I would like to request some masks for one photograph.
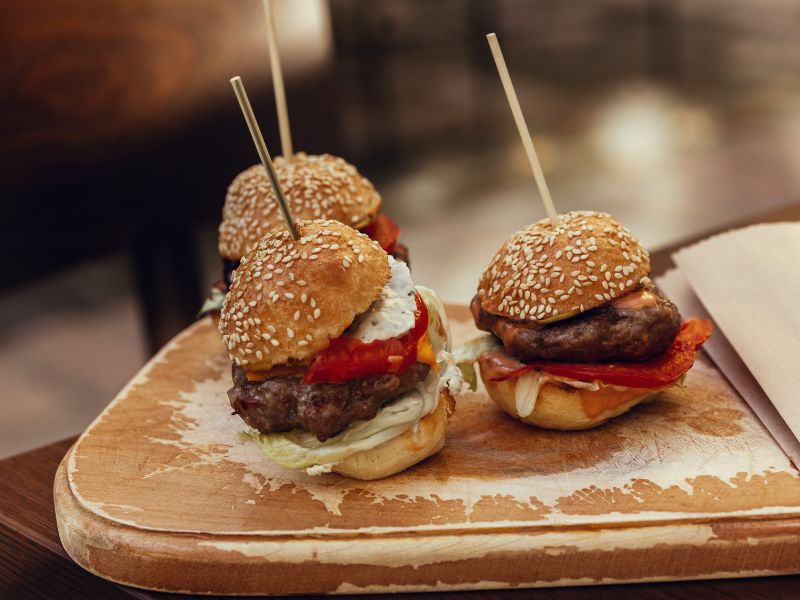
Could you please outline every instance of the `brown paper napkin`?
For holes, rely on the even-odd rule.
[[[722,234],[681,250],[672,256],[681,272],[668,274],[656,281],[667,295],[676,298],[682,295],[685,307],[678,304],[685,316],[690,316],[699,306],[691,306],[691,291],[716,323],[716,333],[707,344],[708,352],[723,372],[737,388],[778,442],[797,465],[800,461],[800,317],[800,222],[752,226]],[[770,410],[768,404],[772,405],[777,415]]]

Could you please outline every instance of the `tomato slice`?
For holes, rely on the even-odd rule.
[[[407,333],[401,336],[384,340],[377,340],[366,343],[346,335],[333,340],[328,348],[316,356],[312,362],[303,379],[304,383],[340,383],[373,375],[404,372],[416,363],[418,342],[425,334],[428,324],[428,309],[419,294],[415,294],[417,308],[414,327]]]
[[[372,223],[360,229],[360,231],[379,243],[382,248],[390,255],[394,250],[398,240],[400,232],[400,228],[387,216],[380,214]]]
[[[606,384],[640,388],[657,388],[673,383],[692,367],[698,349],[712,333],[712,327],[710,321],[699,319],[690,319],[683,323],[678,334],[669,349],[661,355],[646,363],[565,363],[544,361],[527,363],[526,366],[496,379],[500,381],[518,376],[532,369],[537,369],[559,376],[582,381],[599,381]]]

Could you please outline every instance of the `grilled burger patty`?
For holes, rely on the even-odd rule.
[[[656,305],[642,308],[625,308],[609,303],[579,315],[548,325],[540,326],[512,320],[489,313],[482,309],[477,295],[472,301],[471,309],[478,328],[495,334],[502,340],[507,352],[523,362],[539,360],[593,363],[614,362],[644,362],[666,351],[680,330],[681,317],[677,307],[667,299],[658,295],[653,288],[646,288],[657,296]]]
[[[378,375],[350,381],[343,384],[304,384],[299,377],[276,377],[261,381],[248,381],[244,370],[233,364],[232,369],[233,386],[228,392],[229,400],[235,413],[240,415],[247,424],[263,433],[287,431],[298,428],[312,432],[321,442],[343,431],[352,421],[372,419],[382,406],[397,397],[414,389],[417,384],[426,378],[430,370],[429,364],[416,363],[404,373]]]

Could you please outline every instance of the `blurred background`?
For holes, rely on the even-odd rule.
[[[386,212],[401,225],[417,282],[434,286],[446,300],[468,302],[480,271],[508,235],[544,214],[484,37],[496,30],[559,210],[592,209],[611,212],[653,250],[797,201],[800,196],[800,3],[779,0],[274,0],[295,150],[342,155],[371,179],[383,196]],[[242,75],[273,154],[279,147],[261,0],[5,0],[0,6],[0,244],[7,259],[0,287],[0,458],[80,432],[154,352],[192,320],[210,284],[220,276],[215,234],[226,188],[236,174],[257,159],[227,79]]]

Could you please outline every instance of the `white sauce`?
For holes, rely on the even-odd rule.
[[[358,316],[348,331],[349,335],[366,343],[376,340],[387,339],[403,335],[413,328],[415,322],[416,306],[414,287],[410,272],[406,264],[389,256],[388,258],[391,270],[391,276],[389,281],[382,291],[379,299],[374,302],[366,312]]]

